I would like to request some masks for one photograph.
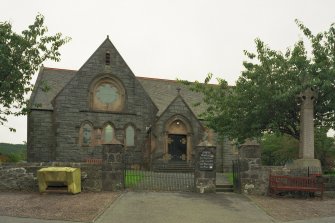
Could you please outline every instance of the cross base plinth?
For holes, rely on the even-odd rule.
[[[299,159],[292,161],[294,162],[287,167],[290,169],[303,169],[308,168],[316,174],[317,171],[319,174],[323,174],[322,173],[321,163],[320,160],[311,158],[301,158],[303,159]]]

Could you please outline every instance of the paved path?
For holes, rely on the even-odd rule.
[[[205,194],[187,193],[151,192],[127,192],[121,196],[97,219],[96,223],[191,223],[265,223],[278,222],[269,216],[249,199],[242,195],[231,193]],[[35,219],[23,218],[0,216],[0,223],[72,223],[68,221],[41,220]],[[325,218],[318,218],[306,220],[292,221],[288,223],[335,223],[335,217],[327,217]]]
[[[224,222],[231,223],[241,223],[245,222],[250,223],[265,223],[274,222],[272,218],[268,216],[265,212],[252,203],[249,199],[242,195],[230,193],[220,194],[197,194],[193,193],[141,192],[127,192],[112,205],[96,222],[101,223],[113,222],[122,223],[186,223],[190,222],[195,223],[220,223]]]

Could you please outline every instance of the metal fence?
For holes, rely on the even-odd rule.
[[[183,191],[190,192],[194,191],[194,167],[190,164],[186,163],[182,165],[168,164],[170,165],[153,164],[149,170],[141,169],[140,166],[142,165],[137,165],[135,169],[131,163],[125,163],[124,176],[125,182],[124,184],[126,189],[135,190],[163,191]]]

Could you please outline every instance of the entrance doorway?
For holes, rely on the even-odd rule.
[[[187,159],[187,137],[186,135],[174,134],[169,134],[168,137],[168,152],[171,161],[186,161]]]

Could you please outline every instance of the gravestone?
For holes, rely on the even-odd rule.
[[[216,146],[213,145],[206,140],[202,142],[195,148],[195,171],[194,178],[195,188],[196,192],[201,193],[215,193],[216,191]]]

